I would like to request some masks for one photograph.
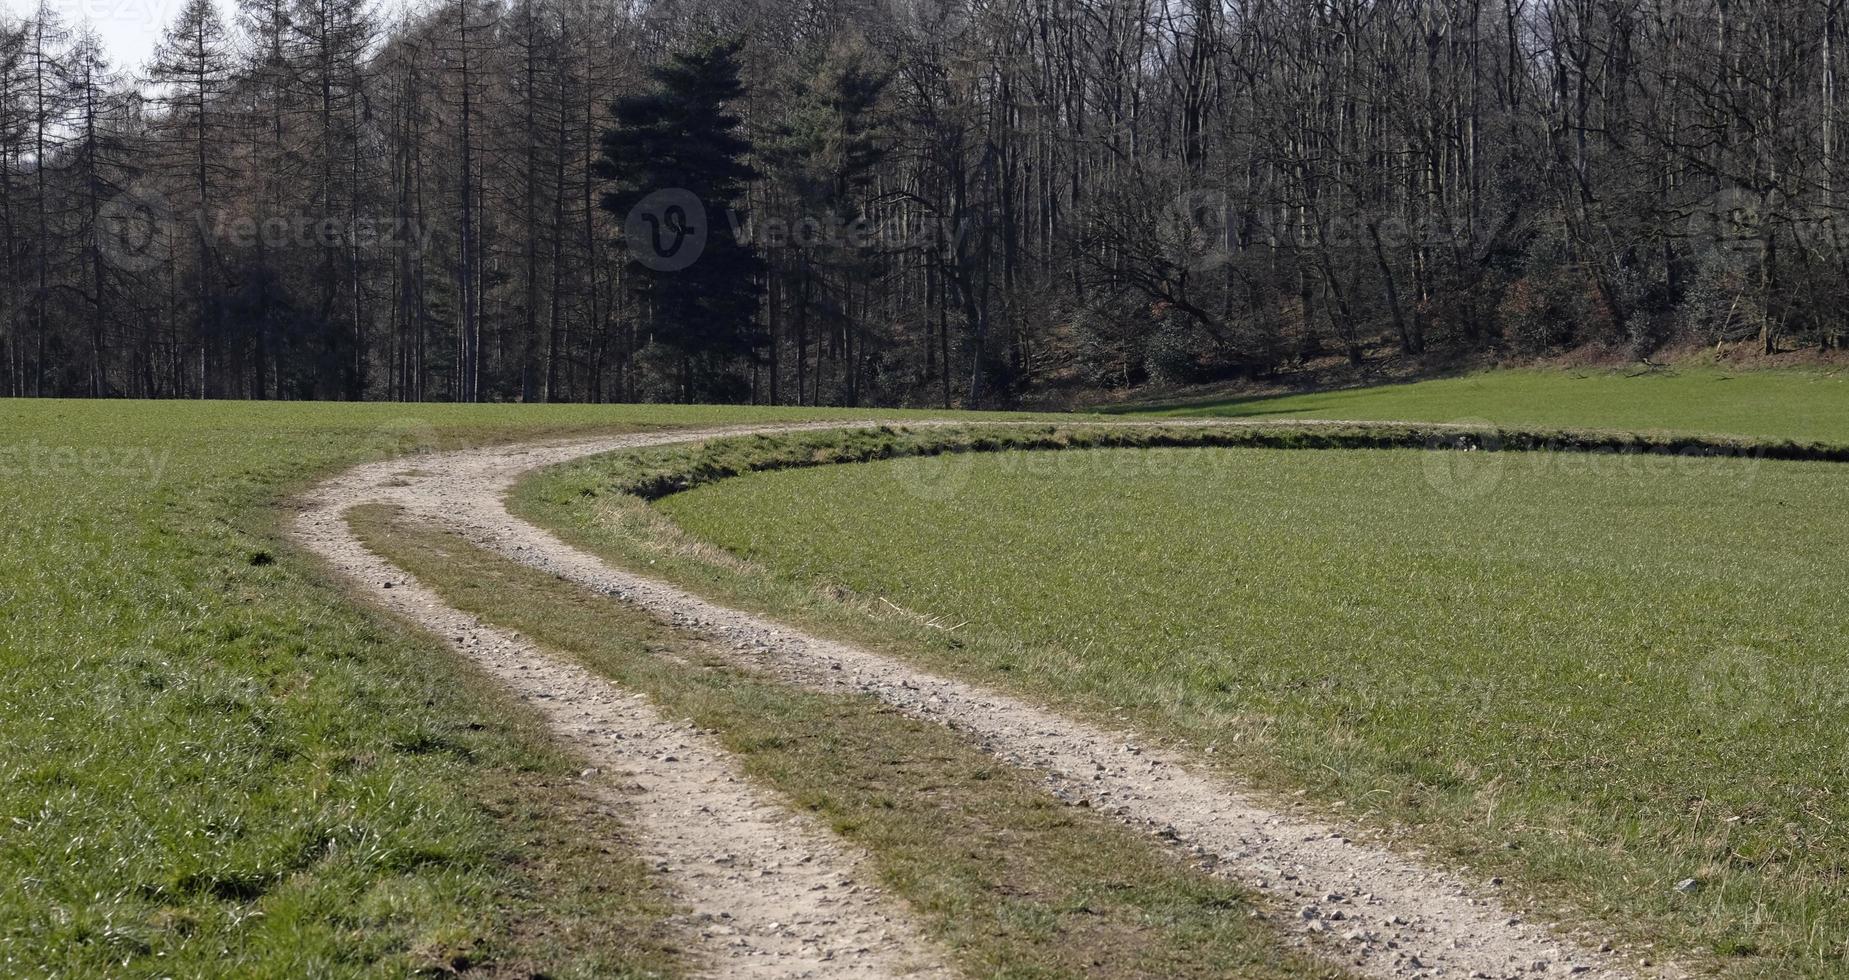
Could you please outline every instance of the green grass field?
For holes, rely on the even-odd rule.
[[[1569,914],[1576,909],[1675,947],[1711,951],[1743,975],[1849,975],[1849,757],[1838,732],[1849,702],[1841,635],[1846,472],[1828,464],[1669,457],[1224,449],[1111,449],[904,459],[723,480],[652,506],[605,490],[636,478],[640,458],[568,466],[523,486],[518,505],[586,545],[732,601],[1214,750],[1234,770],[1490,873]],[[526,713],[430,639],[366,611],[280,536],[291,494],[348,464],[422,449],[591,432],[871,414],[661,407],[502,407],[17,401],[0,408],[0,874],[0,975],[381,976],[468,970],[491,976],[673,975],[687,965],[661,923],[672,904],[622,842],[624,827],[585,799],[573,762]],[[858,786],[817,781],[804,755],[845,744],[977,765],[967,746],[864,707],[821,706],[730,675],[678,689],[623,651],[640,626],[597,631],[560,613],[558,643],[733,727],[764,777],[834,816],[939,905],[941,932],[961,908],[1020,925],[1008,938],[961,937],[971,962],[1052,973],[1082,971],[1087,949],[1125,971],[1171,962],[1237,965],[1244,933],[1214,918],[1238,899],[1166,871],[1116,881],[1107,904],[1081,887],[1103,855],[1134,851],[1102,830],[1033,811],[1026,780],[956,777],[967,806],[941,827],[895,803],[947,791],[930,771],[867,772]],[[1843,382],[1815,374],[1576,379],[1513,372],[1416,386],[1218,407],[1222,412],[1613,426],[1849,441]],[[955,834],[1040,841],[1034,858],[987,868],[974,850],[940,862]],[[1059,946],[1080,919],[1109,905],[1094,946]],[[823,726],[812,744],[758,736],[792,720]],[[814,447],[774,441],[737,450],[735,460]],[[684,463],[685,450],[663,450],[660,473]],[[757,564],[716,561],[712,541]]]
[[[1196,874],[1149,839],[1092,810],[1069,808],[1046,793],[1032,774],[999,766],[987,752],[943,727],[899,715],[872,698],[804,692],[728,663],[727,652],[603,597],[468,545],[461,537],[399,519],[387,509],[368,508],[355,523],[368,543],[441,593],[456,607],[512,629],[603,675],[623,690],[645,693],[665,712],[715,732],[751,776],[822,819],[848,842],[869,854],[884,886],[905,899],[925,925],[973,977],[1053,977],[1060,976],[1305,978],[1346,975],[1286,948],[1251,896],[1236,885]]]
[[[278,531],[288,493],[345,464],[415,449],[536,436],[819,414],[725,409],[70,402],[26,401],[0,407],[0,881],[0,975],[385,975],[458,967],[584,975],[668,969],[675,959],[653,931],[666,906],[621,854],[575,861],[576,847],[603,834],[566,776],[576,771],[527,718],[437,645],[358,610],[313,564],[285,547]]]
[[[1730,373],[1713,368],[1695,367],[1647,372],[1617,371],[1500,370],[1425,382],[1276,397],[1207,401],[1159,406],[1113,408],[1113,412],[1167,416],[1427,421],[1481,420],[1506,425],[1666,430],[1849,443],[1849,376],[1813,371],[1745,371]]]
[[[1113,449],[902,459],[735,477],[662,499],[653,510],[630,498],[580,497],[574,487],[616,484],[626,463],[606,460],[550,473],[523,487],[517,505],[603,553],[734,602],[913,657],[935,668],[1014,688],[1214,750],[1223,764],[1281,792],[1297,792],[1512,883],[1560,914],[1594,916],[1674,948],[1709,952],[1735,976],[1849,975],[1849,757],[1838,732],[1849,703],[1849,653],[1840,644],[1849,482],[1836,464],[1588,455],[1214,449]],[[711,560],[707,541],[748,561],[746,569]]]

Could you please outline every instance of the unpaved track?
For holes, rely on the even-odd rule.
[[[619,570],[506,512],[503,496],[518,478],[536,468],[609,451],[740,434],[853,427],[846,422],[821,425],[750,427],[617,437],[554,445],[481,449],[431,456],[362,468],[317,492],[317,527],[332,523],[340,509],[362,501],[387,501],[448,525],[504,555],[646,609],[666,621],[720,638],[743,661],[815,690],[866,692],[906,712],[968,733],[1001,759],[1045,774],[1054,792],[1075,805],[1090,806],[1170,839],[1215,872],[1276,896],[1296,940],[1360,973],[1373,976],[1528,977],[1538,974],[1622,977],[1636,974],[1594,937],[1570,934],[1527,919],[1502,904],[1487,883],[1467,881],[1393,852],[1352,841],[1340,828],[1287,812],[1174,754],[1144,748],[1136,736],[1075,719],[997,692],[924,672],[879,654],[816,638],[773,622],[711,603],[665,583]],[[1659,967],[1652,974],[1680,975]]]
[[[690,915],[679,925],[710,976],[765,978],[832,977],[851,978],[950,977],[943,958],[907,920],[902,905],[869,884],[861,859],[811,818],[793,813],[749,783],[714,737],[663,717],[645,698],[618,690],[589,671],[548,656],[516,634],[488,626],[446,604],[437,594],[365,548],[349,528],[343,512],[359,504],[399,502],[401,462],[362,467],[318,488],[293,524],[294,535],[376,603],[445,639],[539,711],[553,732],[590,764],[586,783],[601,799],[634,815],[645,860],[662,874]],[[447,469],[445,460],[429,459],[427,465]]]

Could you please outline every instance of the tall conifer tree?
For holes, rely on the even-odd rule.
[[[762,263],[755,246],[735,231],[744,226],[743,200],[748,182],[759,176],[749,160],[753,147],[732,107],[747,94],[740,77],[741,41],[705,42],[651,70],[649,90],[620,99],[612,108],[616,125],[604,135],[601,175],[615,183],[602,202],[624,225],[633,278],[645,304],[645,316],[655,340],[673,351],[679,363],[679,393],[684,400],[737,401],[747,387],[743,367],[758,346],[756,319]]]

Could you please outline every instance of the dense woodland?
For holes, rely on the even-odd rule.
[[[429,0],[406,7],[349,0],[191,0],[148,66],[113,66],[96,38],[51,5],[0,26],[0,395],[464,400],[719,400],[817,404],[1004,404],[1034,392],[1263,376],[1313,357],[1490,350],[1536,354],[1589,345],[1642,356],[1672,342],[1837,346],[1848,332],[1849,254],[1836,175],[1847,160],[1839,117],[1843,0],[662,0]],[[661,259],[690,232],[704,245],[688,263]]]

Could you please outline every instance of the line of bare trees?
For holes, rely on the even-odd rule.
[[[1496,347],[1537,353],[1592,344],[1644,354],[1673,341],[1840,346],[1849,302],[1838,85],[1844,0],[811,0],[430,0],[401,11],[354,0],[189,0],[148,66],[116,68],[97,39],[46,1],[0,36],[0,395],[493,400],[670,400],[713,395],[784,404],[996,404],[1052,386],[1114,387],[1266,374],[1309,357]],[[748,248],[746,349],[718,351],[732,388],[690,390],[684,354],[706,326],[663,316],[626,215],[605,207],[622,153],[606,153],[615,103],[658,87],[670,55],[739,40],[741,91],[728,95],[752,175],[736,200],[702,200],[704,222]]]

